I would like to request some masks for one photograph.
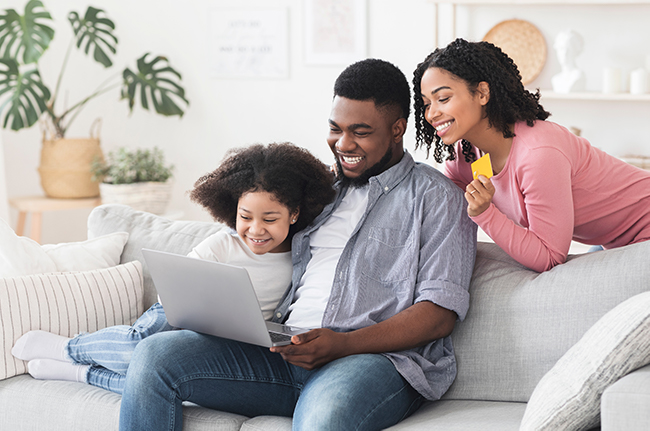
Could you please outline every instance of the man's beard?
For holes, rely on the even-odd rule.
[[[357,188],[365,186],[371,177],[376,176],[382,173],[390,162],[392,158],[392,147],[390,147],[380,161],[363,172],[357,178],[349,178],[343,175],[343,169],[339,157],[336,158],[337,170],[337,178],[341,181],[342,185]]]

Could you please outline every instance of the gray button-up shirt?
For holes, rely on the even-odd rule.
[[[456,312],[460,320],[464,319],[469,306],[468,290],[474,263],[476,248],[476,225],[467,217],[465,200],[461,190],[437,170],[428,165],[415,162],[406,151],[399,163],[369,181],[368,203],[364,214],[347,243],[338,262],[329,301],[323,317],[322,327],[341,332],[356,330],[385,320],[421,301],[429,301]],[[447,390],[456,376],[456,363],[450,336],[432,342],[424,346],[405,351],[384,353],[393,363],[400,374],[420,393],[429,400],[439,399]],[[283,322],[311,256],[309,240],[310,234],[320,227],[339,205],[346,191],[337,184],[338,192],[334,202],[326,207],[310,226],[295,235],[292,242],[293,275],[292,285],[276,310],[274,320]]]

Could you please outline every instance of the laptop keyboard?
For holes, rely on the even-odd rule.
[[[279,342],[290,341],[291,337],[290,335],[286,334],[273,332],[269,332],[271,339],[273,343]]]

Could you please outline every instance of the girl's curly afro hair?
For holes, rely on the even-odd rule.
[[[535,120],[545,120],[550,115],[539,103],[539,90],[534,94],[524,88],[518,68],[511,58],[498,47],[488,42],[471,42],[458,38],[444,48],[439,48],[427,56],[425,60],[417,66],[413,77],[416,133],[416,149],[422,146],[426,147],[428,155],[433,142],[434,146],[434,158],[438,163],[442,163],[446,152],[447,160],[455,160],[454,145],[445,145],[435,132],[434,128],[424,118],[424,106],[420,85],[423,74],[430,68],[440,68],[464,80],[472,94],[476,91],[480,82],[487,82],[490,90],[490,97],[486,107],[486,113],[490,126],[502,132],[506,139],[514,136],[508,126],[522,120],[532,127]],[[462,150],[466,161],[471,162],[475,157],[470,143],[462,140]]]
[[[218,221],[223,222],[235,230],[238,201],[244,193],[262,191],[271,193],[277,201],[288,208],[292,212],[299,209],[300,213],[298,220],[290,229],[289,236],[309,225],[313,220],[334,197],[335,192],[332,187],[334,177],[328,167],[306,150],[289,143],[272,143],[267,145],[258,144],[229,151],[220,166],[214,171],[198,179],[190,193],[190,198],[204,207]]]

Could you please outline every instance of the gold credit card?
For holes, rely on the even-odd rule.
[[[474,179],[477,179],[479,175],[483,175],[488,178],[491,178],[493,175],[492,167],[489,153],[486,153],[485,155],[476,161],[471,164],[472,173]]]

